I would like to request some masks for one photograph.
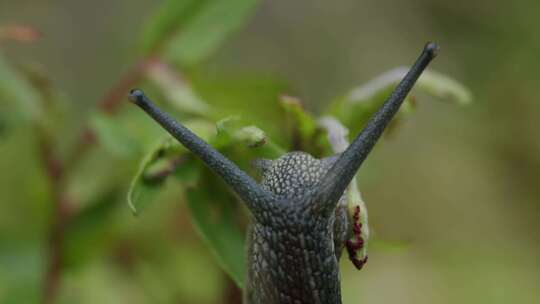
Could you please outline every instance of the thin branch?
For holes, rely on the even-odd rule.
[[[156,57],[146,57],[138,61],[130,68],[123,75],[104,95],[102,99],[97,102],[97,108],[104,113],[114,115],[125,101],[127,92],[141,80],[146,72],[152,65],[161,63]],[[85,125],[82,130],[71,152],[66,161],[66,167],[70,168],[84,158],[90,147],[96,143],[96,135],[92,129],[87,125]]]
[[[62,250],[64,238],[65,227],[72,214],[70,210],[73,205],[63,191],[62,187],[64,175],[64,169],[62,164],[58,157],[54,153],[50,138],[48,135],[41,131],[39,144],[41,152],[42,162],[50,184],[52,201],[54,202],[53,216],[48,243],[48,264],[44,279],[43,292],[43,304],[54,303],[59,287],[60,277],[62,266]]]

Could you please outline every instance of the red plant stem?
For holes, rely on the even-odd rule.
[[[122,76],[116,84],[111,87],[97,104],[97,108],[104,113],[111,115],[114,115],[126,99],[128,91],[134,87],[142,78],[149,67],[160,60],[155,57],[150,56],[140,60],[136,63],[126,72]],[[81,160],[89,149],[95,142],[96,138],[94,133],[89,126],[84,126],[82,131],[79,136],[69,157],[67,157],[66,166],[70,168]]]
[[[227,274],[225,274],[225,284],[223,292],[223,302],[221,303],[228,304],[242,304],[242,293],[241,289],[237,286]]]
[[[118,82],[109,90],[97,105],[99,109],[106,113],[113,114],[126,99],[128,91],[135,85],[138,83],[149,66],[158,62],[158,58],[149,56],[140,60],[122,76]]]
[[[43,285],[44,291],[43,303],[47,304],[54,303],[58,292],[61,274],[63,257],[62,254],[62,250],[66,225],[70,218],[68,214],[69,206],[71,204],[66,197],[58,197],[57,201],[52,227],[49,238],[48,249],[48,263]]]
[[[64,173],[63,167],[60,161],[54,153],[49,136],[41,131],[40,145],[42,160],[45,172],[49,180],[51,191],[51,195],[52,199],[55,204],[53,209],[51,229],[48,242],[48,263],[45,275],[43,289],[43,303],[54,303],[59,285],[60,274],[61,270],[63,238],[65,227],[69,217],[69,206],[72,204],[62,192],[62,185]]]
[[[48,243],[48,262],[43,283],[43,294],[42,303],[47,304],[55,303],[58,294],[63,264],[62,248],[64,243],[66,226],[70,219],[75,215],[73,211],[77,204],[68,197],[64,188],[65,172],[80,160],[95,142],[95,134],[87,125],[81,133],[72,151],[72,155],[63,162],[55,155],[54,146],[49,137],[41,131],[40,146],[42,163],[51,187],[51,193],[54,204],[51,226]],[[148,66],[157,61],[153,57],[148,57],[139,61],[121,77],[119,81],[113,86],[97,104],[98,108],[105,113],[115,114],[130,89],[140,81]]]

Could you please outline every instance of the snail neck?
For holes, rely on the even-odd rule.
[[[248,268],[246,284],[245,304],[280,304],[284,303],[341,304],[339,267],[334,249],[333,230],[333,219],[327,220],[311,220],[307,218],[300,218],[293,213],[279,219],[279,223],[265,224],[253,222],[248,233]]]

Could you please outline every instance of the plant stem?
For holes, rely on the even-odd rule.
[[[71,155],[63,161],[58,158],[54,149],[54,144],[46,133],[41,130],[39,143],[42,163],[51,188],[51,196],[54,203],[51,226],[48,242],[47,256],[48,254],[47,268],[44,277],[42,303],[47,304],[55,303],[58,294],[63,264],[62,248],[64,242],[66,225],[75,214],[76,202],[68,197],[64,188],[65,174],[74,165],[78,163],[95,142],[95,133],[86,125],[74,145]],[[157,60],[153,57],[148,57],[140,60],[120,78],[118,82],[111,88],[97,104],[99,110],[112,115],[118,110],[130,88],[139,82],[147,68]]]
[[[230,276],[225,273],[224,272],[225,282],[225,286],[223,292],[223,298],[222,296],[223,302],[221,303],[228,304],[242,304],[242,292],[241,290],[230,277]]]
[[[54,153],[50,138],[47,134],[40,132],[40,146],[42,161],[45,172],[50,182],[52,200],[55,204],[53,209],[51,229],[48,241],[48,263],[44,278],[43,291],[43,303],[47,304],[54,303],[59,286],[60,276],[62,265],[62,249],[64,237],[65,226],[69,219],[70,215],[69,209],[72,204],[64,194],[62,188],[62,183],[64,175],[64,169],[60,161]]]

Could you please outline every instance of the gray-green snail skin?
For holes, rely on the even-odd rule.
[[[249,304],[262,303],[341,303],[338,261],[345,241],[348,237],[347,220],[346,206],[341,205],[329,216],[321,216],[319,210],[314,210],[306,192],[310,191],[324,176],[333,163],[331,158],[319,160],[306,153],[300,152],[290,152],[273,161],[266,161],[265,168],[262,168],[262,188],[283,199],[286,206],[272,209],[264,222],[253,221],[248,232],[248,269],[244,302]]]
[[[346,209],[339,203],[344,192],[359,168],[377,141],[422,72],[438,52],[438,45],[429,42],[415,63],[387,100],[345,151],[339,155],[319,160],[303,152],[290,152],[275,160],[258,160],[255,165],[261,170],[263,181],[259,184],[220,153],[157,107],[139,90],[132,90],[128,98],[140,107],[182,144],[196,155],[212,170],[221,177],[246,205],[250,212],[252,221],[248,234],[248,268],[244,300],[245,304],[340,304],[341,300],[338,260],[350,231]]]

